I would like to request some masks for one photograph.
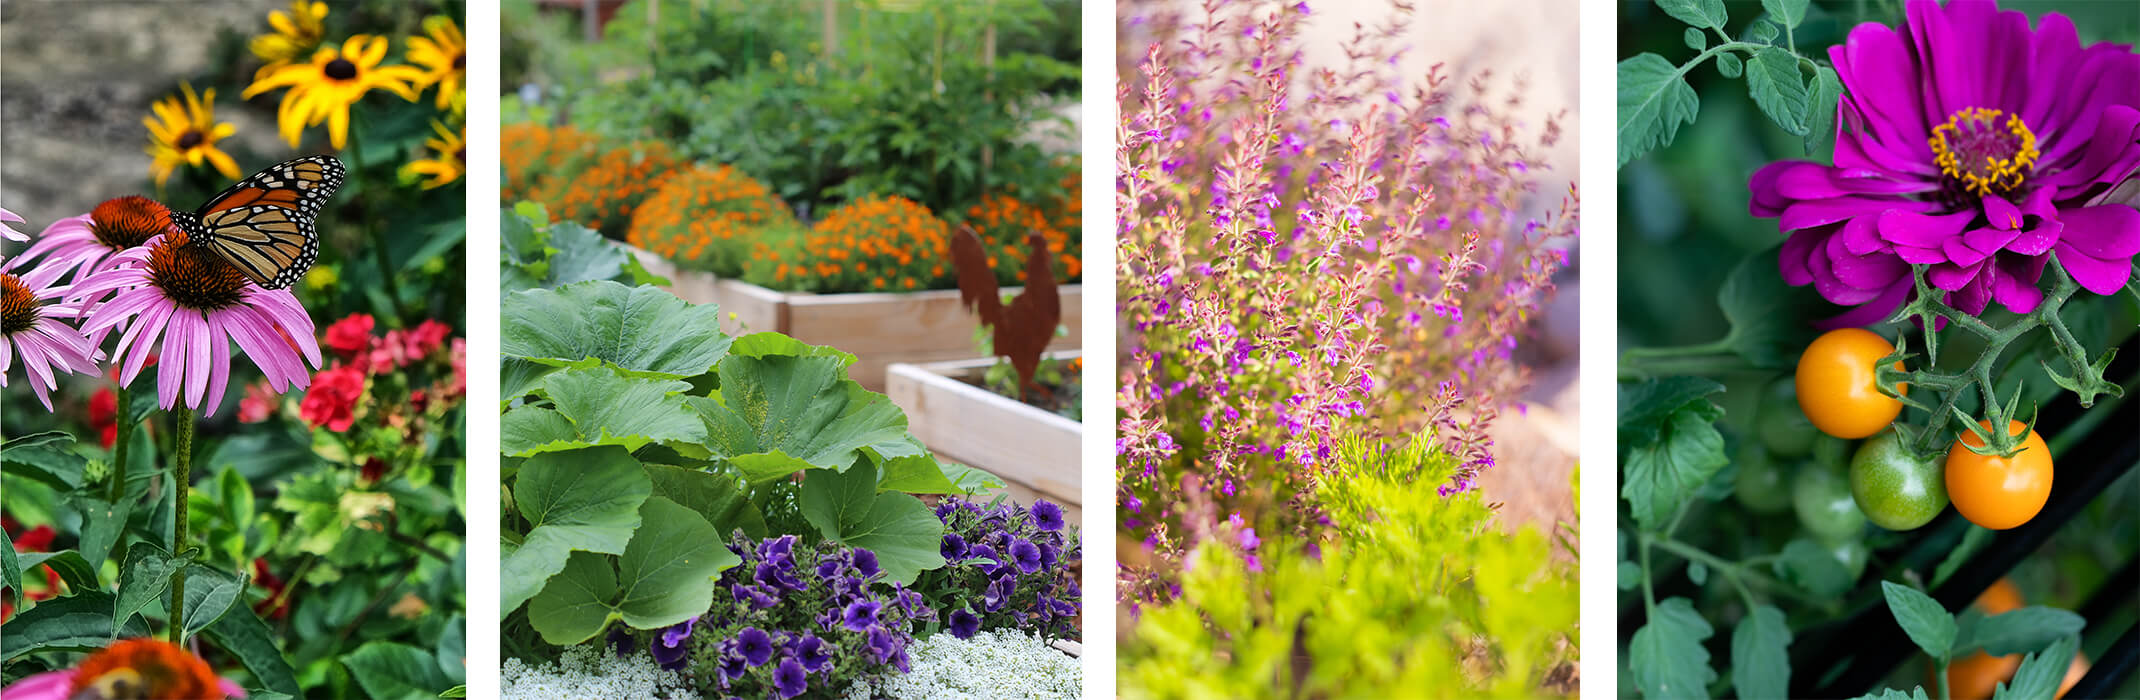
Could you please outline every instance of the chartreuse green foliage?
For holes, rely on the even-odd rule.
[[[871,549],[891,580],[911,583],[921,571],[941,567],[942,524],[914,494],[966,493],[1003,484],[972,469],[938,463],[908,434],[905,415],[884,396],[864,389],[846,374],[854,356],[767,332],[735,339],[720,332],[717,307],[690,305],[658,289],[600,280],[512,293],[504,300],[501,348],[507,362],[501,440],[505,464],[501,617],[521,617],[548,644],[564,646],[590,640],[614,621],[639,630],[663,628],[707,611],[720,573],[741,560],[721,543],[738,530],[753,538],[790,534]]]
[[[1694,121],[1699,111],[1699,99],[1685,74],[1713,58],[1724,77],[1737,79],[1743,75],[1752,99],[1769,119],[1789,133],[1802,137],[1808,154],[1816,153],[1833,134],[1835,106],[1843,91],[1839,76],[1823,53],[1799,53],[1792,31],[1806,20],[1810,0],[1761,0],[1762,15],[1743,28],[1741,36],[1734,37],[1724,31],[1730,16],[1723,0],[1654,0],[1659,9],[1672,18],[1689,25],[1684,34],[1684,44],[1698,54],[1681,65],[1655,53],[1642,53],[1619,62],[1617,70],[1618,114],[1618,163],[1621,167],[1655,149],[1671,144],[1680,126]]]
[[[1247,552],[1224,543],[1232,537],[1208,539],[1192,553],[1181,576],[1181,596],[1167,603],[1142,609],[1135,633],[1121,650],[1121,693],[1130,698],[1248,697],[1269,695],[1273,688],[1297,688],[1300,696],[1417,697],[1427,695],[1529,697],[1542,695],[1548,670],[1574,657],[1572,631],[1579,615],[1573,559],[1557,557],[1547,536],[1528,526],[1513,535],[1496,530],[1490,510],[1475,491],[1444,498],[1433,488],[1454,473],[1456,460],[1416,440],[1408,447],[1390,451],[1358,442],[1343,447],[1324,493],[1337,534],[1311,556],[1304,543],[1288,537],[1268,536]],[[1487,657],[1485,665],[1454,660]]]

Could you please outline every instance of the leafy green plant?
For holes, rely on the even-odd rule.
[[[508,291],[563,285],[579,281],[608,280],[638,284],[667,285],[669,281],[647,271],[636,257],[619,248],[595,231],[570,221],[553,223],[542,204],[523,202],[501,212],[501,284]]]
[[[937,462],[907,433],[905,415],[880,394],[867,391],[846,375],[854,356],[768,332],[733,338],[720,332],[717,307],[689,305],[656,288],[598,280],[512,293],[504,301],[501,350],[505,358],[501,445],[504,461],[501,585],[509,638],[530,653],[537,641],[562,647],[587,641],[615,621],[637,631],[666,627],[707,612],[721,571],[739,560],[720,544],[730,532],[756,539],[793,534],[809,544],[827,540],[873,552],[891,582],[911,584],[922,571],[940,567],[943,526],[916,494],[962,494],[1003,485],[982,472]]]
[[[1730,16],[1724,0],[1656,0],[1656,5],[1671,17],[1687,25],[1682,42],[1698,55],[1681,64],[1654,53],[1644,53],[1622,60],[1617,67],[1618,113],[1618,164],[1622,167],[1654,149],[1671,145],[1681,125],[1695,121],[1701,100],[1684,75],[1713,59],[1720,74],[1730,79],[1745,78],[1747,90],[1763,113],[1781,129],[1803,138],[1806,153],[1813,154],[1833,138],[1835,103],[1844,90],[1835,68],[1818,53],[1800,52],[1793,32],[1808,16],[1810,0],[1761,0],[1762,15],[1745,26],[1737,38],[1724,31]]]

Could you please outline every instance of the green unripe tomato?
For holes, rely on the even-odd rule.
[[[1808,464],[1801,467],[1794,478],[1792,492],[1794,507],[1803,527],[1818,539],[1831,543],[1857,538],[1862,532],[1866,519],[1856,504],[1847,480],[1837,469],[1819,464]]]
[[[1856,505],[1868,520],[1881,527],[1899,531],[1911,530],[1924,525],[1945,509],[1949,502],[1940,459],[1916,459],[1903,444],[1897,432],[1890,428],[1877,434],[1859,446],[1850,463],[1849,482]]]
[[[1791,505],[1790,481],[1786,467],[1778,463],[1759,445],[1748,444],[1740,450],[1735,490],[1739,502],[1749,510],[1763,514],[1780,512]]]
[[[1791,376],[1784,376],[1770,383],[1763,393],[1757,416],[1757,430],[1760,440],[1774,455],[1784,458],[1803,457],[1811,452],[1815,439],[1822,435],[1799,407],[1795,382]]]
[[[1849,573],[1851,581],[1856,581],[1862,576],[1869,558],[1869,548],[1862,539],[1850,539],[1837,542],[1819,542]]]

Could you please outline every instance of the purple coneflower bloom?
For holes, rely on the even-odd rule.
[[[113,292],[111,299],[90,310],[84,331],[94,336],[123,325],[126,329],[113,352],[113,359],[125,356],[120,382],[130,384],[162,335],[157,372],[159,405],[168,410],[180,402],[212,414],[220,404],[230,373],[231,340],[261,369],[271,388],[278,392],[307,386],[311,380],[305,366],[323,367],[313,322],[289,290],[263,290],[204,247],[188,245],[187,233],[175,229],[143,246],[116,253],[114,266],[92,274],[75,284],[70,296],[92,298]]]
[[[114,254],[143,245],[150,239],[171,229],[170,212],[164,205],[142,196],[132,195],[103,201],[89,213],[58,220],[41,232],[37,240],[5,269],[24,268],[36,261],[39,268],[52,268],[59,274],[72,273],[77,282],[87,275],[114,266]],[[26,240],[15,233],[15,240]]]
[[[18,358],[32,390],[48,410],[52,409],[49,392],[58,388],[57,374],[67,372],[96,375],[99,355],[93,343],[80,331],[61,319],[82,317],[82,303],[58,301],[70,292],[66,287],[52,286],[60,271],[55,268],[38,268],[21,275],[0,272],[0,387],[7,386],[7,373]]]
[[[1780,254],[1781,274],[1792,285],[1812,284],[1825,299],[1855,309],[1822,324],[1831,327],[1877,323],[1912,293],[1911,264],[1928,265],[1926,277],[1956,309],[1978,314],[1993,300],[2015,312],[2031,312],[2043,298],[2038,282],[2051,252],[2081,287],[2097,294],[2113,294],[2131,275],[2130,261],[2140,250],[2140,210],[2106,196],[2140,170],[2140,58],[2129,46],[2104,43],[2081,47],[2072,21],[2058,12],[2044,15],[2034,31],[2021,11],[1999,11],[1991,0],[1956,0],[1944,6],[1930,0],[1911,0],[1904,33],[1878,23],[1861,25],[1829,53],[1847,91],[1838,108],[1834,165],[1789,160],[1764,166],[1751,180],[1753,214],[1776,217],[1790,236]]]
[[[30,240],[28,235],[14,229],[9,223],[25,223],[24,218],[4,208],[0,208],[0,239],[23,241]]]

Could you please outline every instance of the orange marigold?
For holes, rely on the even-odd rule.
[[[609,150],[590,162],[571,178],[549,177],[531,198],[546,205],[557,219],[577,222],[612,238],[624,238],[637,208],[686,163],[663,142],[645,141]]]
[[[529,199],[548,178],[582,162],[586,153],[592,150],[596,143],[595,137],[569,126],[549,127],[541,124],[524,122],[504,126],[501,130],[501,163],[506,180],[501,188],[501,199],[506,205]]]
[[[946,288],[950,282],[941,265],[929,266],[948,252],[949,226],[926,207],[904,197],[871,195],[834,208],[810,230],[766,237],[744,274],[747,281],[783,290],[839,293]]]
[[[1028,205],[1008,195],[992,193],[983,196],[981,201],[966,210],[965,223],[972,225],[987,251],[1000,285],[1011,286],[1022,284],[1027,253],[1025,242],[1027,231],[1039,231],[1047,242],[1049,251],[1056,258],[1055,273],[1059,281],[1067,283],[1076,280],[1080,271],[1075,262],[1076,256],[1071,247],[1077,229],[1062,229],[1055,226],[1041,208]]]
[[[705,270],[724,277],[741,276],[753,242],[763,228],[800,228],[789,206],[760,182],[725,164],[716,168],[696,167],[676,172],[631,212],[628,242],[671,259],[688,268]]]

